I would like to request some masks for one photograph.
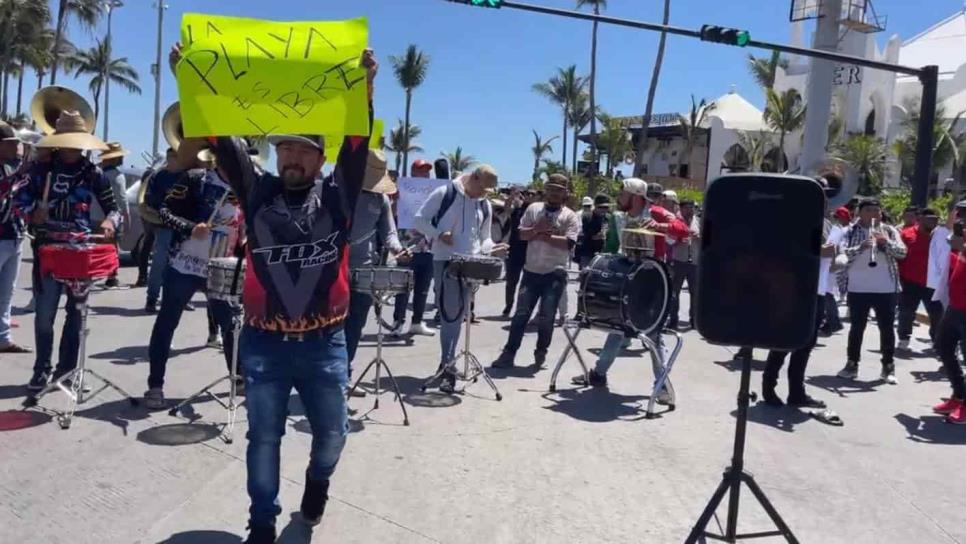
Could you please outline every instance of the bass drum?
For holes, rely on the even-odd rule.
[[[670,275],[665,264],[651,257],[631,260],[620,254],[603,254],[596,257],[582,273],[578,304],[579,319],[583,326],[623,332],[627,334],[649,334],[663,326],[667,318],[671,293]]]

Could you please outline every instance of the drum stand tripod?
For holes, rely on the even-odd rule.
[[[432,384],[441,379],[444,374],[451,369],[456,372],[456,379],[473,384],[481,375],[494,393],[497,401],[502,401],[502,395],[478,359],[471,351],[472,310],[475,300],[475,294],[481,282],[460,276],[460,280],[463,289],[469,292],[469,299],[465,307],[463,329],[464,327],[464,343],[463,350],[455,356],[454,360],[447,365],[440,367],[434,375],[425,381],[421,388],[423,392]],[[459,359],[463,360],[463,370],[456,369]],[[455,392],[461,393],[466,390],[465,386]],[[441,300],[438,304],[444,304]]]
[[[67,407],[63,412],[53,411],[57,415],[58,423],[63,430],[69,428],[78,405],[83,404],[95,397],[103,390],[110,388],[128,400],[132,406],[138,406],[138,400],[94,370],[87,368],[86,359],[86,341],[89,333],[88,326],[89,298],[93,282],[89,280],[59,280],[67,286],[74,298],[76,308],[80,315],[80,333],[79,338],[78,361],[75,369],[65,374],[55,381],[49,384],[41,391],[25,399],[24,406],[29,407],[37,406],[39,400],[48,394],[59,390],[68,397]],[[85,395],[85,377],[88,375],[101,381],[103,385]]]
[[[397,401],[401,408],[404,417],[403,424],[409,426],[408,414],[397,383],[388,365],[382,356],[384,328],[393,329],[390,325],[383,320],[381,312],[382,307],[389,299],[398,293],[392,292],[374,291],[371,295],[373,299],[374,312],[377,319],[376,356],[367,366],[347,393],[347,398],[351,398],[353,392],[360,387],[361,382],[371,369],[375,368],[374,391],[374,404],[372,409],[362,417],[367,419],[369,412],[379,409],[379,397],[381,393],[381,370],[385,369]]]
[[[665,359],[662,341],[655,342],[645,334],[638,334],[634,337],[640,339],[650,354],[655,379],[652,391],[649,397],[646,414],[646,419],[651,419],[657,416],[655,406],[662,391],[668,391],[667,403],[670,412],[676,408],[676,396],[669,377],[670,373],[683,345],[683,340],[679,332],[667,329],[662,332],[675,338],[675,345],[669,358]],[[561,369],[569,357],[571,351],[575,354],[584,374],[585,383],[589,384],[589,371],[577,346],[576,341],[581,331],[587,328],[577,321],[568,321],[562,328],[568,343],[564,351],[561,355],[552,374],[549,389],[552,392],[556,391],[556,380]]]
[[[230,373],[216,380],[170,409],[168,413],[172,416],[176,416],[186,406],[206,395],[226,409],[228,413],[228,420],[225,424],[221,436],[222,440],[228,444],[233,443],[233,432],[238,407],[237,392],[238,381],[241,377],[238,373],[238,349],[243,320],[241,306],[232,305],[232,315],[233,341]],[[229,381],[229,398],[227,403],[210,391],[225,380]]]

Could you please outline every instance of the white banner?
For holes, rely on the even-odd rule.
[[[397,227],[401,229],[413,229],[413,222],[416,213],[432,191],[450,182],[451,180],[422,178],[409,178],[403,177],[396,180],[399,193],[399,198],[397,204]]]

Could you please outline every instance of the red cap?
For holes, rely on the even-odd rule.
[[[845,207],[838,207],[834,213],[835,217],[845,220],[851,220],[851,214],[849,210]]]
[[[418,159],[412,163],[411,170],[428,169],[432,169],[433,165],[427,161],[423,159]]]

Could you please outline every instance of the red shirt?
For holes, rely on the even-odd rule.
[[[966,257],[961,253],[955,252],[951,252],[950,258],[949,297],[949,304],[951,308],[960,311],[966,311]]]
[[[655,248],[654,257],[660,260],[664,260],[667,256],[668,250],[666,239],[670,239],[678,241],[688,238],[691,235],[690,228],[684,221],[675,214],[660,206],[652,205],[649,210],[652,219],[658,223],[663,224],[668,224],[667,228],[662,230],[666,237],[657,237],[655,240]]]
[[[925,286],[927,282],[928,258],[931,234],[920,229],[919,225],[905,228],[901,232],[901,238],[907,249],[907,256],[898,262],[900,278],[906,281]]]

